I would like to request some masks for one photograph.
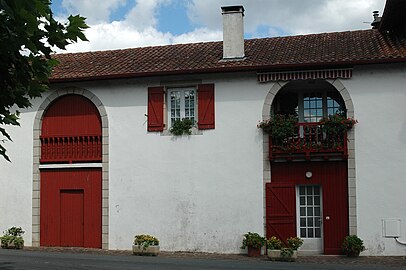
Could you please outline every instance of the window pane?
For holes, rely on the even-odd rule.
[[[320,207],[315,207],[314,210],[314,216],[320,216]]]
[[[306,208],[304,207],[300,207],[300,216],[306,216]]]
[[[300,199],[300,205],[305,205],[305,197],[301,196]]]
[[[181,111],[180,104],[181,104],[180,99],[181,95],[180,91],[171,91],[170,94],[170,108],[171,122],[172,126],[173,124],[176,120],[180,120],[180,109]]]
[[[309,205],[313,205],[313,200],[312,196],[307,196],[307,204]]]
[[[194,121],[194,116],[195,109],[194,111],[195,103],[195,91],[193,90],[185,90],[184,94],[185,102],[185,109],[184,107],[185,113],[185,118],[192,119],[190,120]]]
[[[310,227],[307,231],[308,235],[308,238],[313,238],[313,229],[311,228],[310,230]]]
[[[321,223],[320,222],[320,218],[316,217],[318,218],[314,218],[314,223],[315,221],[314,225],[315,223],[315,227],[320,227]]]
[[[300,186],[299,189],[299,194],[301,195],[305,195],[305,187],[304,186]]]
[[[300,231],[300,237],[305,238],[306,238],[306,229],[301,228]]]
[[[313,207],[307,207],[307,216],[313,216]]]
[[[343,100],[340,94],[336,91],[330,91],[328,92],[327,93],[327,105],[328,113],[329,115],[340,114],[345,116],[345,105]]]
[[[313,227],[313,218],[307,218],[307,221],[308,227]]]
[[[312,195],[313,193],[313,187],[312,186],[308,186],[307,189],[307,195]]]
[[[306,218],[300,218],[300,226],[302,227],[306,227]]]
[[[320,228],[316,228],[315,231],[315,236],[316,238],[320,238],[321,236],[321,229]]]

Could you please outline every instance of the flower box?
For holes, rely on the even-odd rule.
[[[273,261],[295,261],[297,258],[297,252],[295,249],[290,256],[290,254],[285,254],[287,255],[282,254],[281,250],[275,250],[269,249],[267,250],[268,256],[268,258]]]
[[[146,247],[142,245],[133,245],[132,247],[134,256],[135,255],[139,255],[152,256],[157,256],[159,253],[159,245],[151,245],[147,247]]]

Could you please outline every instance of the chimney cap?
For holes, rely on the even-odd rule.
[[[245,10],[243,6],[241,5],[237,5],[239,6],[225,6],[221,7],[222,11],[222,13],[228,13],[239,12],[244,13]]]
[[[379,15],[379,11],[373,11],[373,22],[371,24],[372,28],[375,29],[379,28],[380,23],[382,18]]]

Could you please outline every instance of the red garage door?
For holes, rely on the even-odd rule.
[[[61,169],[45,170],[41,172],[41,218],[40,238],[42,246],[71,246],[95,248],[101,248],[101,169],[93,168],[95,169],[71,169],[67,170]]]

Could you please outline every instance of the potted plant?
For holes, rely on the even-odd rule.
[[[271,238],[267,240],[267,253],[269,258],[274,261],[279,259],[281,256],[282,241],[281,240],[274,236],[271,237]]]
[[[292,253],[290,257],[295,260],[297,257],[297,252],[299,248],[303,245],[303,240],[301,238],[297,237],[291,237],[287,239],[287,242],[288,248],[292,250]]]
[[[4,232],[4,235],[0,237],[1,245],[2,248],[13,249],[22,249],[24,245],[24,241],[22,236],[24,232],[21,227],[12,227],[10,228]]]
[[[268,256],[271,260],[276,261],[274,260],[281,261],[295,261],[297,257],[297,251],[303,243],[302,239],[298,237],[291,237],[286,240],[287,244],[285,247],[281,240],[274,236],[272,236],[267,242],[268,251]]]
[[[177,120],[172,124],[174,125],[170,128],[170,132],[174,135],[177,136],[186,135],[190,135],[192,134],[191,129],[193,127],[194,123],[191,119],[185,118],[181,119],[183,120]]]
[[[346,118],[346,117],[339,114],[334,114],[336,115],[331,115],[328,117],[324,118],[320,120],[320,124],[322,127],[324,132],[326,133],[327,137],[334,137],[341,136],[348,130],[352,129],[353,126],[358,123],[358,121],[352,118]]]
[[[351,236],[346,236],[343,242],[342,247],[343,253],[350,257],[358,257],[360,253],[361,252],[365,250],[365,246],[363,244],[363,240],[358,237],[359,236],[353,235],[349,235]]]
[[[133,245],[133,254],[136,255],[146,255],[157,256],[159,252],[159,239],[151,235],[139,234],[141,235],[135,235]]]
[[[278,114],[274,115],[268,120],[262,121],[256,126],[261,129],[266,133],[271,135],[273,140],[279,142],[284,140],[297,134],[297,128],[298,118],[293,115],[289,115]]]
[[[259,257],[261,254],[261,247],[265,245],[266,239],[257,233],[247,232],[249,233],[245,234],[243,239],[241,248],[243,249],[248,248],[248,256],[251,257]]]

